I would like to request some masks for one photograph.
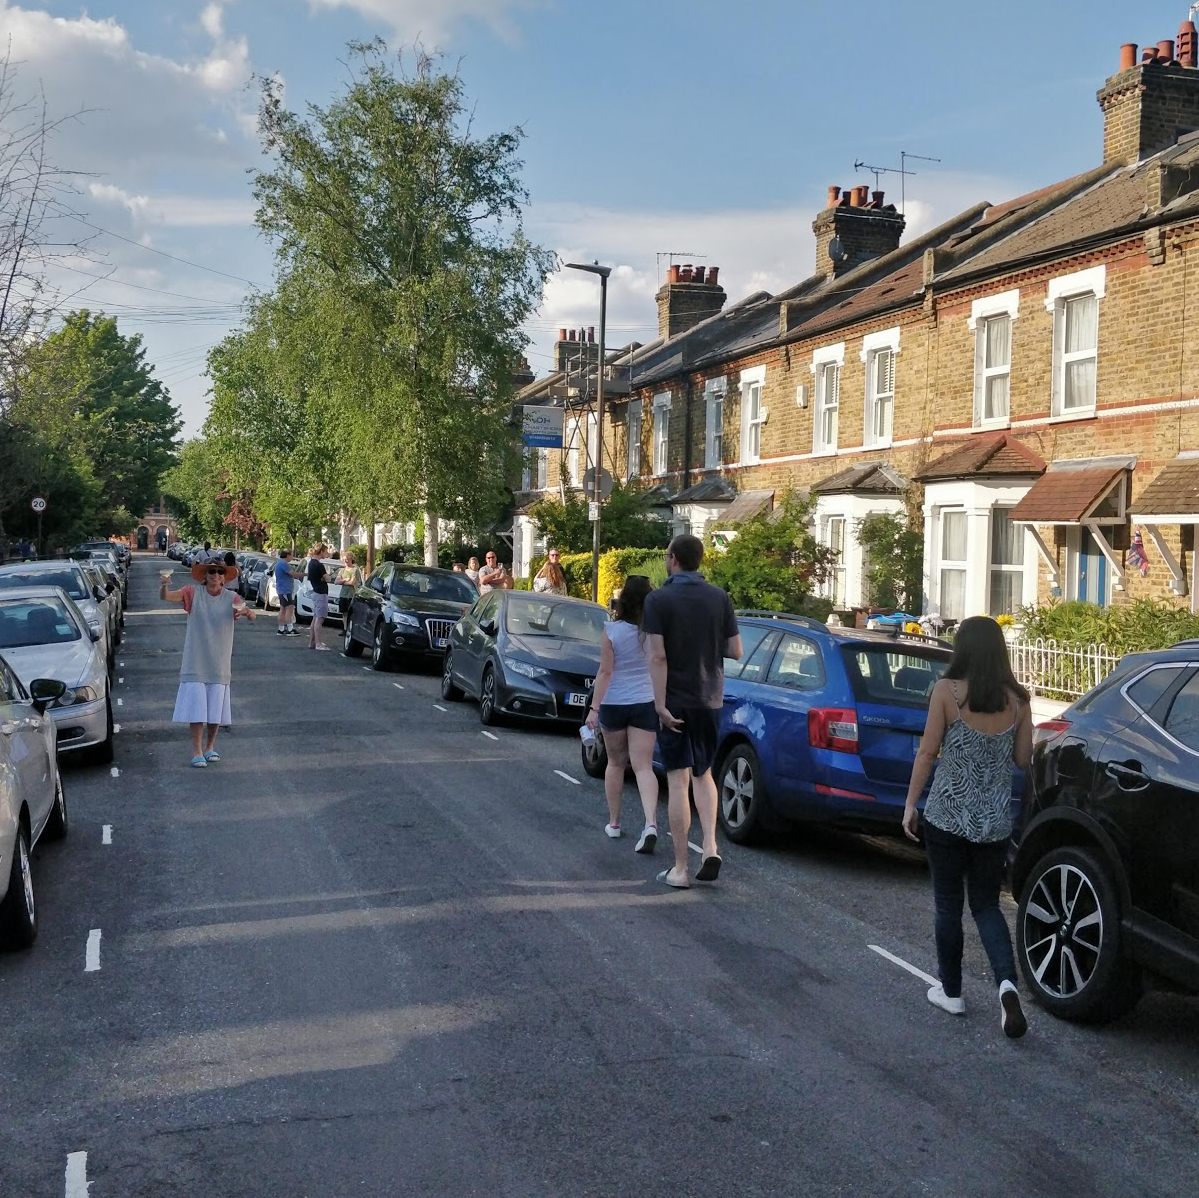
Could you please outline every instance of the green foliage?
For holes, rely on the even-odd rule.
[[[664,549],[670,538],[670,527],[666,522],[651,514],[643,499],[643,487],[615,482],[611,494],[602,504],[601,535],[601,551],[612,548]],[[547,544],[570,553],[589,551],[592,547],[593,535],[587,499],[580,491],[568,491],[564,500],[546,498],[531,506],[528,513]]]
[[[740,524],[737,535],[723,551],[714,548],[709,538],[701,568],[711,582],[724,588],[737,608],[756,608],[795,613],[803,612],[814,587],[826,578],[833,556],[829,549],[817,542],[809,530],[815,500],[788,491],[773,511],[758,515]]]
[[[1184,639],[1199,637],[1199,619],[1184,608],[1165,602],[1139,598],[1134,603],[1103,607],[1081,601],[1051,601],[1041,606],[1022,608],[1017,618],[1023,626],[1022,639],[1051,638],[1066,645],[1084,645],[1099,643],[1120,654],[1168,647]]]
[[[438,566],[449,570],[455,562],[460,562],[465,566],[473,555],[482,563],[488,551],[495,551],[500,563],[510,567],[512,563],[510,548],[502,541],[484,546],[449,543],[438,543]],[[419,565],[424,563],[424,546],[422,541],[410,544],[394,543],[383,546],[378,555],[381,560]]]
[[[855,534],[865,553],[864,577],[867,602],[872,606],[904,610],[917,615],[922,609],[924,533],[911,529],[901,516],[888,513],[873,513],[856,524]]]

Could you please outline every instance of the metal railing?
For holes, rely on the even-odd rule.
[[[1034,640],[1014,640],[1009,643],[1009,657],[1017,680],[1033,694],[1052,699],[1072,700],[1082,696],[1109,675],[1119,662],[1121,655],[1110,650],[1106,645],[1095,643],[1083,646],[1062,644],[1053,639],[1038,638]]]

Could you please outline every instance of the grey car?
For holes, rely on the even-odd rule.
[[[91,629],[82,612],[62,589],[51,585],[0,589],[0,651],[27,688],[35,679],[50,678],[64,682],[66,691],[54,701],[50,711],[57,727],[58,752],[86,752],[91,759],[106,764],[113,758],[113,711],[107,666],[100,647],[100,635]]]
[[[0,592],[13,587],[44,586],[60,586],[83,614],[90,628],[100,633],[101,651],[110,671],[115,658],[115,644],[109,632],[109,616],[103,605],[104,592],[89,577],[84,563],[76,560],[57,559],[12,564],[0,566]]]

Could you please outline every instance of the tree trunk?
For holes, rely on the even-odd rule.
[[[426,511],[424,519],[425,526],[424,531],[424,565],[435,567],[439,564],[438,558],[439,536],[439,523],[437,515],[430,511]]]
[[[376,550],[375,539],[375,518],[373,513],[367,515],[366,524],[366,571],[368,575],[373,572],[375,564],[375,554]]]

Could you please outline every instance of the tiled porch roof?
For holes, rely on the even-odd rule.
[[[687,488],[675,496],[671,501],[674,505],[684,504],[728,502],[733,500],[737,493],[734,485],[721,478],[712,478],[703,480]]]
[[[916,477],[923,482],[969,477],[979,475],[1004,477],[1038,475],[1046,470],[1046,462],[1008,432],[989,436],[973,437],[928,464]]]
[[[1011,511],[1010,520],[1029,523],[1062,524],[1079,523],[1104,496],[1125,471],[1127,467],[1108,464],[1066,469],[1052,467],[1034,483],[1028,492]]]
[[[1161,471],[1130,506],[1132,520],[1153,524],[1153,517],[1187,516],[1199,523],[1199,458],[1178,459],[1164,467]]]
[[[739,494],[718,518],[722,525],[733,525],[749,519],[761,513],[772,505],[775,492],[771,490],[751,490]]]
[[[869,494],[897,494],[906,486],[906,479],[888,463],[877,461],[846,468],[814,484],[811,489],[816,494],[864,493]]]

